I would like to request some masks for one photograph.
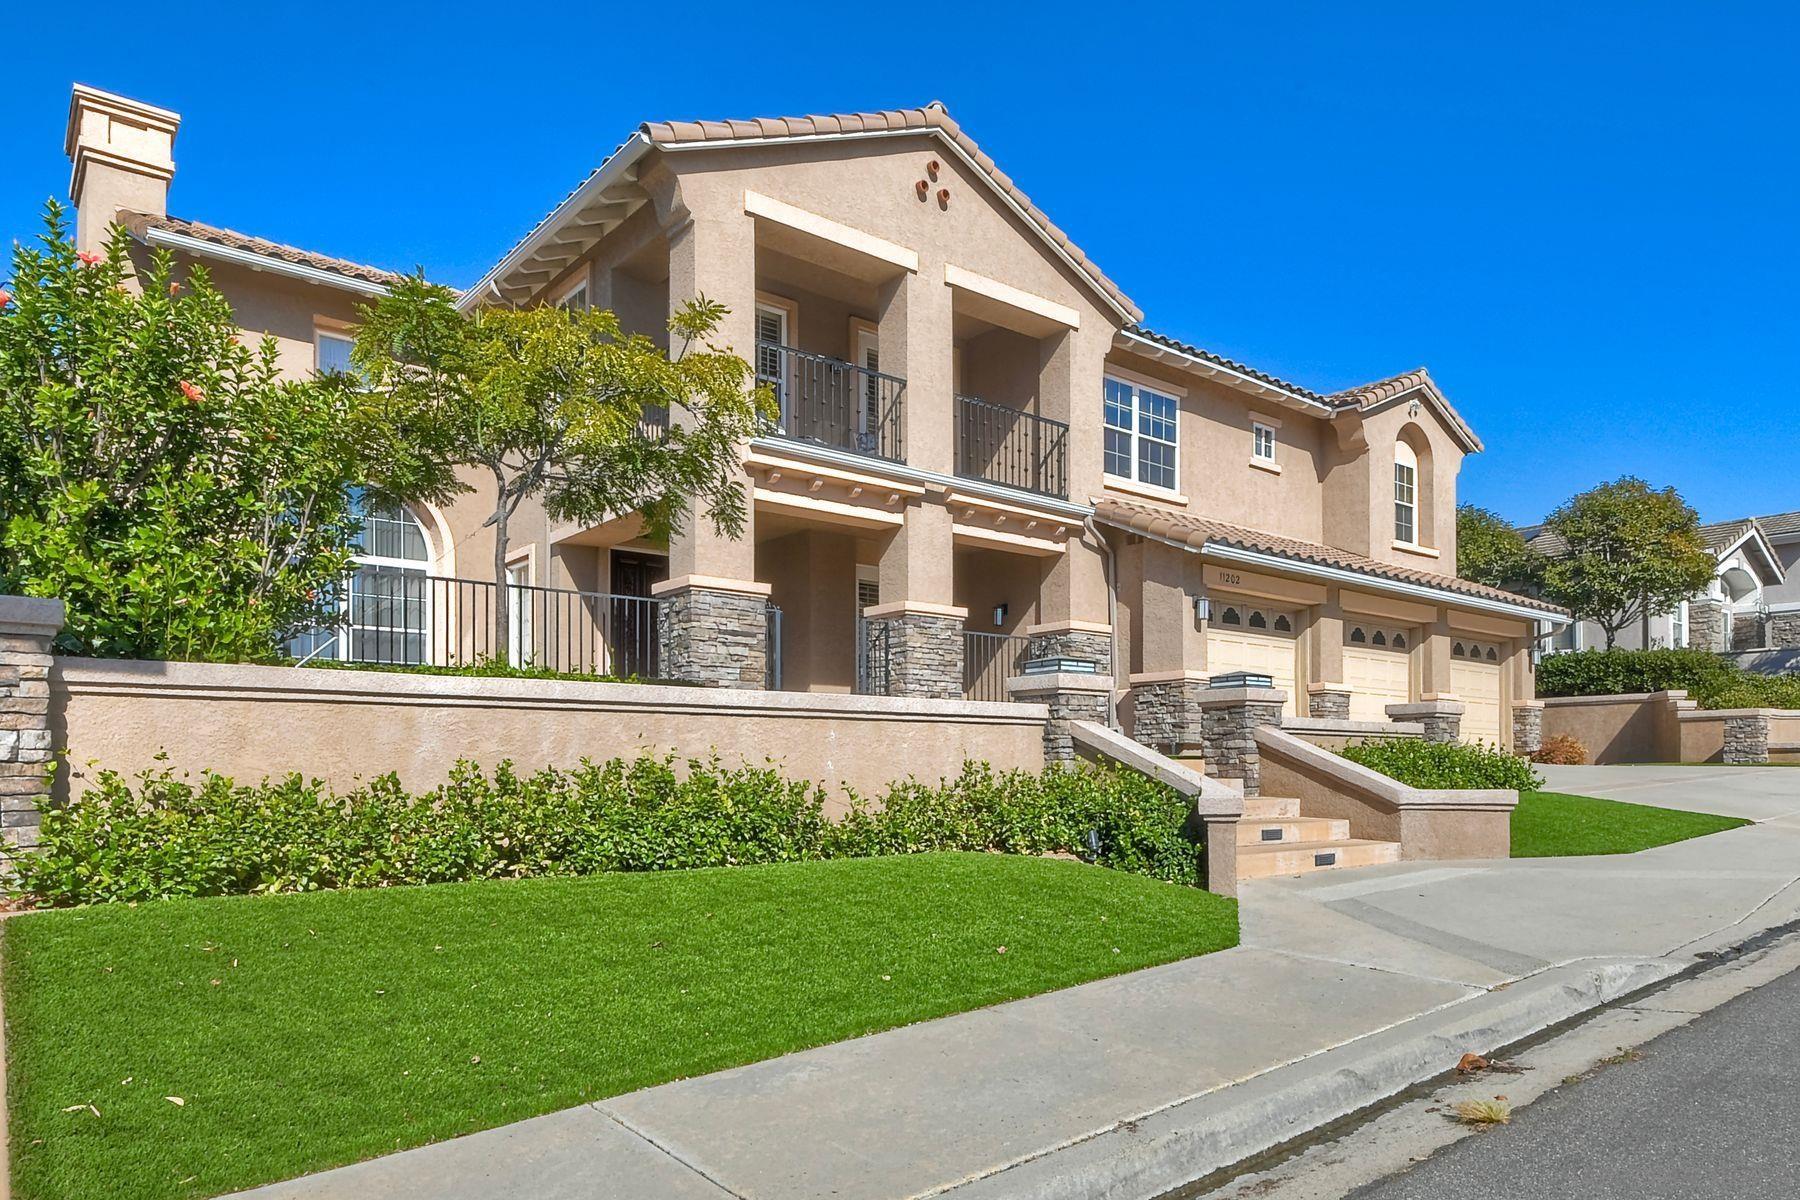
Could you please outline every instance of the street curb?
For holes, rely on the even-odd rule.
[[[1082,1141],[939,1193],[961,1200],[1030,1197],[1034,1200],[1152,1200],[1191,1188],[1197,1182],[1377,1104],[1450,1070],[1466,1052],[1488,1053],[1679,975],[1695,966],[1693,960],[1621,958],[1564,964],[1261,1074],[1112,1127]]]

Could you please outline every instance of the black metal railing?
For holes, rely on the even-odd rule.
[[[974,397],[956,396],[957,474],[1058,498],[1068,496],[1067,463],[1068,424],[1014,408],[993,403]]]
[[[493,582],[432,576],[411,569],[364,567],[345,582],[337,625],[300,635],[291,646],[297,660],[329,659],[378,664],[465,667],[488,663],[618,677],[657,678],[662,673],[660,615],[665,599],[508,584],[504,619]]]
[[[1010,699],[1006,687],[1007,680],[1022,673],[1030,639],[1023,636],[964,630],[963,694],[966,699],[985,701],[1006,701]]]
[[[891,677],[890,666],[890,640],[891,624],[885,621],[873,621],[859,616],[857,620],[857,652],[855,690],[858,694],[885,696],[889,694]]]
[[[757,344],[758,382],[772,388],[781,407],[776,430],[783,436],[814,442],[863,455],[895,462],[905,461],[904,380],[840,360],[761,340]]]

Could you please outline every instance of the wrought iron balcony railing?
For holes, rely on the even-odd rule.
[[[840,360],[767,341],[757,342],[758,382],[772,387],[781,408],[776,430],[782,435],[893,462],[905,461],[904,380]]]
[[[1068,424],[966,395],[956,397],[957,474],[1057,498],[1068,498],[1067,464]]]

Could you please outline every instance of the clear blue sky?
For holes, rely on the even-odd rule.
[[[377,3],[291,6],[142,4],[86,7],[79,30],[54,5],[12,5],[0,140],[0,232],[30,235],[43,199],[67,188],[61,141],[69,85],[77,79],[181,111],[172,212],[341,255],[469,284],[642,120],[819,112],[915,105],[935,97],[1143,308],[1152,327],[1323,390],[1426,365],[1488,444],[1464,466],[1462,497],[1530,521],[1576,490],[1627,472],[1677,486],[1708,519],[1800,508],[1798,379],[1800,20],[1791,4],[1355,4],[1035,5],[995,16],[976,4],[803,7],[444,3],[396,11]]]

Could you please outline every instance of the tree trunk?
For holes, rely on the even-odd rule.
[[[504,490],[493,517],[495,542],[493,563],[495,587],[493,657],[501,662],[510,663],[511,598],[507,575],[508,535],[509,513]]]

